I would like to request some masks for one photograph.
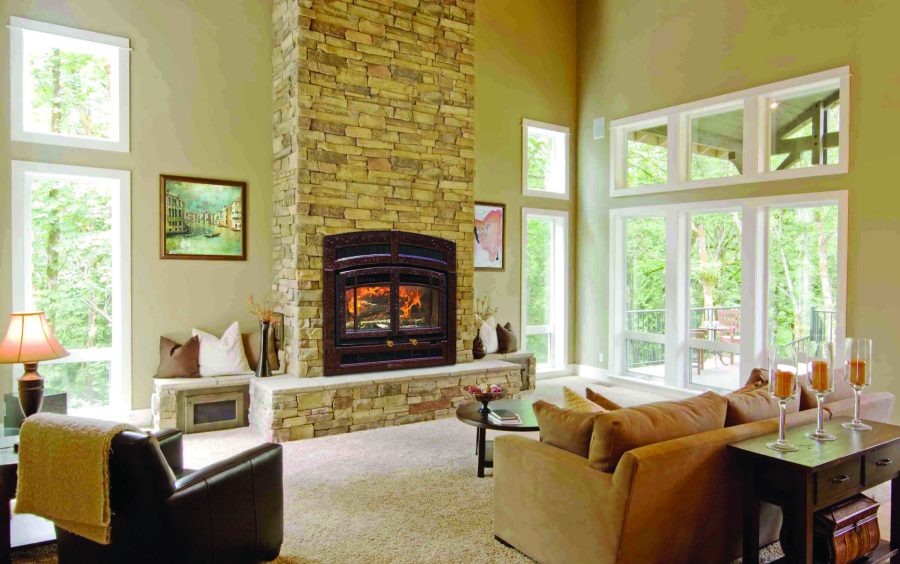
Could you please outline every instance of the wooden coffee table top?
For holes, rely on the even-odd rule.
[[[537,420],[532,408],[533,400],[497,400],[489,404],[492,409],[505,409],[517,413],[523,421],[519,424],[499,424],[489,420],[488,415],[477,412],[483,404],[474,401],[463,404],[458,407],[456,413],[458,419],[467,424],[480,428],[503,431],[535,432],[539,430]]]

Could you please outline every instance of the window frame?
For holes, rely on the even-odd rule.
[[[612,198],[753,183],[848,173],[849,169],[850,66],[845,66],[812,74],[615,120],[610,123],[610,160],[609,193]],[[838,87],[841,111],[839,137],[839,162],[835,164],[814,165],[807,167],[772,171],[768,171],[769,141],[769,123],[768,100],[772,97],[819,89],[828,86]],[[690,118],[734,106],[742,103],[744,111],[743,128],[743,172],[739,175],[726,177],[694,180],[690,180]],[[626,132],[649,124],[657,124],[662,121],[668,122],[668,183],[630,188],[626,187],[627,162]]]
[[[834,205],[838,207],[836,310],[836,342],[843,342],[846,330],[847,291],[848,194],[845,190],[750,198],[615,208],[610,210],[610,248],[608,344],[610,377],[647,383],[647,377],[627,372],[625,365],[625,341],[628,336],[625,330],[625,218],[646,216],[666,218],[666,332],[661,340],[665,346],[665,375],[662,381],[653,384],[681,390],[704,390],[709,388],[691,384],[687,361],[690,347],[689,331],[690,217],[697,214],[727,210],[740,210],[742,215],[741,256],[742,270],[741,293],[741,378],[746,376],[748,363],[757,366],[766,366],[769,300],[768,225],[769,211],[774,208]],[[842,347],[836,347],[837,363],[842,362]]]
[[[112,273],[113,295],[113,343],[109,349],[69,349],[70,356],[44,363],[65,363],[99,361],[110,361],[109,405],[105,408],[89,408],[88,412],[102,411],[108,408],[115,410],[132,410],[131,291],[131,171],[12,160],[12,235],[11,239],[13,308],[19,311],[31,310],[29,295],[31,288],[31,221],[30,176],[54,176],[109,179],[115,182],[112,203],[112,239],[113,261]],[[17,366],[14,372],[21,373],[21,368]]]
[[[526,196],[568,200],[570,192],[570,158],[571,152],[570,148],[571,140],[570,127],[528,119],[523,119],[522,124],[522,194]],[[528,189],[528,141],[530,128],[541,129],[564,134],[564,167],[563,192],[556,192]]]
[[[556,361],[552,364],[537,364],[537,371],[544,377],[568,373],[568,312],[567,299],[570,281],[569,274],[569,211],[522,207],[522,247],[521,308],[522,350],[526,350],[528,334],[550,334],[554,353],[552,358]],[[554,268],[554,294],[551,298],[553,306],[552,310],[554,318],[548,326],[529,326],[527,316],[528,296],[527,273],[527,250],[528,234],[527,223],[530,216],[549,218],[554,222],[554,230],[563,237],[554,236],[554,257],[558,256],[562,257],[562,264]]]
[[[120,152],[130,152],[130,40],[125,38],[23,18],[10,16],[10,128],[12,141],[53,145]],[[27,131],[24,125],[24,74],[25,70],[24,53],[24,31],[32,31],[101,44],[118,48],[118,81],[115,85],[118,102],[118,128],[116,140],[111,140],[63,134]]]

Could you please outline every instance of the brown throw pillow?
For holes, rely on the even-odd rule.
[[[754,368],[744,385],[740,388],[730,393],[734,394],[738,394],[754,390],[760,386],[764,386],[768,384],[768,370],[761,368]]]
[[[563,389],[563,404],[565,408],[572,411],[589,413],[594,412],[605,412],[608,410],[601,406],[579,395],[569,388],[564,386]]]
[[[587,387],[585,391],[586,395],[586,398],[593,403],[598,405],[610,411],[621,409],[620,405],[607,398],[601,394]]]
[[[513,330],[511,323],[507,322],[504,326],[497,324],[498,348],[498,352],[504,354],[518,351],[518,340],[516,334]]]
[[[595,420],[593,434],[589,449],[589,461],[591,466],[603,472],[613,472],[622,456],[632,449],[681,437],[723,428],[725,419],[727,403],[726,398],[714,392],[708,392],[699,396],[679,401],[654,403],[636,407],[619,409],[598,415]]]
[[[182,345],[165,337],[160,337],[160,359],[156,378],[175,378],[179,377],[200,378],[199,363],[199,354],[200,346],[199,337],[194,336]]]
[[[754,389],[740,393],[736,392],[727,395],[727,410],[725,422],[725,427],[729,427],[761,420],[777,417],[779,413],[778,401],[773,398],[765,385]],[[799,401],[795,400],[788,403],[787,412],[792,414],[800,410]]]
[[[588,413],[566,410],[541,399],[534,403],[533,408],[540,430],[540,440],[558,448],[565,450],[586,458],[588,456],[595,419],[599,413]]]
[[[257,369],[260,350],[260,337],[261,333],[256,331],[248,334],[242,334],[244,348],[248,363],[253,371]],[[279,369],[279,362],[276,345],[275,331],[270,329],[268,336],[268,350],[269,366],[272,371]]]

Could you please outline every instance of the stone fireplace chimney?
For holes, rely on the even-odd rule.
[[[273,230],[274,289],[285,317],[285,347],[289,374],[300,376],[323,376],[323,236],[365,230],[398,230],[435,236],[456,242],[456,361],[470,361],[474,327],[473,307],[474,95],[474,0],[275,0],[273,68],[274,93]]]

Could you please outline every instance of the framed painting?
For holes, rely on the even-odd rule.
[[[162,259],[225,260],[246,260],[246,182],[166,175],[160,175],[160,253]]]
[[[504,271],[505,239],[505,204],[498,203],[476,202],[474,207],[475,213],[475,253],[474,262],[475,270]]]

